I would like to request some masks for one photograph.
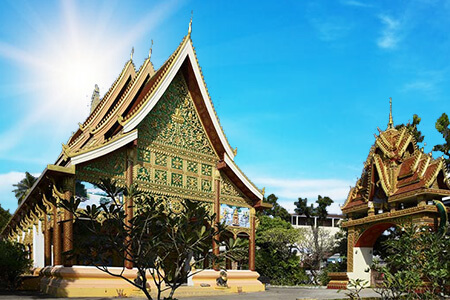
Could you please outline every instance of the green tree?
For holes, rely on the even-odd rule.
[[[12,191],[14,192],[19,204],[20,205],[23,200],[30,190],[36,181],[38,179],[32,175],[28,172],[25,172],[25,177],[20,181],[16,184],[12,185],[16,188]]]
[[[25,249],[24,245],[4,239],[0,239],[0,289],[5,289],[14,290],[18,288],[21,283],[20,276],[31,268],[32,262],[27,256],[27,252]]]
[[[300,248],[300,251],[302,255],[302,261],[310,270],[313,277],[313,282],[318,285],[319,279],[321,263],[331,251],[333,246],[332,240],[328,233],[320,229],[328,215],[327,209],[333,202],[333,200],[327,196],[323,197],[319,195],[316,201],[316,207],[312,204],[308,205],[308,198],[298,198],[298,201],[294,203],[296,207],[295,212],[300,215],[305,215],[310,226],[310,230],[306,232],[307,237],[303,242]],[[313,222],[315,218],[317,218],[317,222]]]
[[[6,225],[11,217],[9,210],[6,210],[1,207],[1,204],[0,206],[0,231],[1,233],[3,229]]]
[[[271,194],[267,197],[266,198],[265,196],[263,201],[272,205],[272,208],[263,211],[262,214],[265,215],[276,217],[278,217],[287,222],[291,222],[291,216],[289,212],[277,202],[279,198],[273,194]]]
[[[87,206],[85,210],[78,209],[81,199],[77,197],[69,200],[62,200],[59,205],[73,213],[74,217],[80,221],[95,238],[90,240],[89,247],[78,247],[76,251],[65,253],[68,259],[77,257],[87,263],[95,266],[102,271],[125,280],[142,291],[148,299],[153,299],[149,287],[148,280],[152,280],[156,287],[156,299],[160,300],[164,292],[169,295],[167,299],[172,299],[177,288],[181,286],[187,279],[196,273],[190,273],[192,260],[199,264],[219,264],[225,253],[221,256],[216,256],[209,251],[214,240],[224,231],[222,224],[212,227],[208,224],[214,224],[215,215],[211,214],[208,207],[197,202],[186,200],[178,203],[180,207],[175,210],[167,206],[160,197],[153,197],[145,193],[139,192],[136,186],[126,189],[117,187],[115,183],[109,180],[103,180],[96,186],[104,191],[110,199],[109,204]],[[138,277],[133,281],[124,276],[122,272],[110,269],[112,257],[121,262],[130,262],[137,269]],[[127,221],[126,205],[120,201],[119,195],[133,197],[134,205],[136,211],[133,217]],[[233,252],[239,240],[235,240],[225,246]],[[103,219],[103,224],[97,221],[100,215]],[[149,273],[151,279],[147,279]]]
[[[412,133],[417,143],[419,143],[423,142],[424,138],[424,137],[421,132],[417,128],[421,121],[421,118],[416,114],[414,114],[413,117],[413,121],[412,123],[408,122],[406,125],[402,124],[400,124],[394,127],[398,130],[406,126],[408,130]]]
[[[401,228],[396,228],[390,231],[390,238],[384,242],[386,249],[387,255],[384,259],[386,264],[381,265],[375,261],[373,268],[383,275],[383,282],[381,287],[376,290],[384,299],[442,299],[448,291],[442,287],[450,285],[450,235],[438,232],[427,226],[420,226],[412,224]],[[426,287],[422,284],[427,281]]]
[[[278,217],[273,217],[262,215],[260,218],[260,225],[257,230],[256,235],[256,245],[258,249],[256,256],[256,269],[261,276],[269,278],[272,284],[283,285],[295,285],[303,283],[307,281],[307,277],[304,271],[300,266],[299,256],[297,254],[297,244],[302,237],[299,231],[293,228],[291,224]]]
[[[81,199],[87,198],[87,191],[84,184],[83,185],[80,181],[76,181],[75,192],[76,196],[83,198]]]
[[[335,254],[339,254],[341,260],[340,262],[332,263],[328,264],[326,268],[322,269],[318,277],[321,284],[323,285],[327,285],[331,279],[329,278],[328,273],[331,272],[345,272],[347,269],[347,262],[348,232],[348,228],[340,228],[340,230],[334,235],[334,239],[335,243],[332,249],[331,253]]]
[[[327,196],[323,197],[319,195],[316,201],[316,207],[312,204],[308,205],[308,199],[299,197],[297,202],[294,202],[295,207],[295,212],[300,215],[305,215],[309,224],[314,227],[314,217],[317,217],[317,222],[316,226],[322,226],[328,215],[328,211],[327,210],[329,206],[333,203],[333,200]]]
[[[433,147],[433,151],[439,151],[443,153],[446,157],[445,160],[447,167],[450,167],[450,126],[449,128],[450,122],[447,113],[443,113],[438,119],[435,124],[435,127],[439,133],[441,133],[443,137],[445,142],[442,144],[436,145]]]

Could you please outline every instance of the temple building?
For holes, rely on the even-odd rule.
[[[419,148],[412,132],[406,126],[396,129],[393,122],[392,113],[392,98],[391,107],[387,129],[383,131],[379,129],[379,135],[375,135],[375,141],[364,164],[362,175],[356,182],[356,186],[351,188],[346,201],[341,209],[347,219],[342,222],[341,226],[348,229],[347,268],[347,273],[330,273],[331,281],[328,288],[340,288],[345,287],[349,279],[364,279],[371,283],[371,274],[370,267],[373,257],[373,246],[380,235],[390,227],[401,226],[409,223],[424,224],[438,227],[447,225],[447,215],[439,213],[437,206],[445,207],[441,201],[444,197],[450,196],[450,186],[448,172],[443,157],[434,159],[431,153],[424,153],[423,148]]]
[[[255,232],[258,222],[255,211],[271,205],[263,204],[263,192],[250,181],[234,162],[236,152],[228,142],[208,93],[191,39],[191,30],[189,26],[189,31],[177,48],[157,71],[151,61],[151,52],[137,71],[131,57],[125,64],[119,76],[101,99],[97,85],[92,96],[90,114],[62,147],[62,151],[54,164],[48,164],[1,234],[26,245],[31,253],[35,268],[41,271],[40,285],[43,291],[58,296],[74,297],[103,296],[118,296],[118,290],[129,296],[139,293],[129,283],[106,274],[91,266],[84,266],[81,261],[69,261],[61,254],[79,245],[77,222],[69,212],[57,207],[50,199],[69,199],[74,195],[77,183],[94,184],[105,178],[113,179],[118,185],[123,187],[136,184],[141,191],[163,199],[168,207],[177,207],[178,202],[188,199],[204,202],[227,226],[229,235],[249,239],[248,261],[240,266],[233,264],[228,272],[228,283],[233,291],[262,291],[265,287],[256,279],[260,276],[255,272]],[[194,276],[191,282],[191,294],[214,290],[218,271],[206,270]],[[130,279],[136,278],[136,271],[127,270]],[[200,288],[200,283],[211,283],[211,288]]]

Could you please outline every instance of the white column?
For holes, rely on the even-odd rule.
[[[37,268],[41,268],[45,266],[44,257],[44,236],[42,232],[42,225],[40,220],[38,224],[38,226],[34,225],[33,228],[33,267]]]

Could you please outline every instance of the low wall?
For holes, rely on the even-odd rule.
[[[42,268],[41,273],[40,290],[45,293],[58,297],[145,297],[142,292],[124,279],[110,275],[92,266],[76,266],[70,267],[57,266]],[[193,286],[183,286],[177,289],[176,296],[195,296],[218,295],[226,293],[265,291],[264,285],[257,280],[259,273],[246,270],[232,270],[228,271],[228,280],[229,288],[220,288],[216,287],[216,280],[219,276],[219,272],[212,270],[203,270],[192,277]],[[128,279],[132,281],[137,277],[137,269],[108,268],[111,273],[120,274],[123,270],[123,275]],[[149,280],[150,294],[156,295],[156,287],[148,272],[147,277]]]

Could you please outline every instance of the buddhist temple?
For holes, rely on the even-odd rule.
[[[62,146],[62,151],[53,164],[47,166],[16,211],[3,231],[2,235],[26,245],[29,250],[39,277],[41,290],[52,295],[68,297],[119,296],[117,291],[128,296],[139,295],[139,291],[124,280],[117,279],[79,261],[67,261],[62,253],[80,245],[76,235],[78,225],[70,213],[56,206],[50,199],[70,199],[75,193],[76,184],[80,182],[94,184],[105,178],[113,179],[118,185],[124,187],[136,184],[141,191],[162,198],[171,208],[184,199],[200,201],[210,206],[211,211],[221,216],[221,221],[228,225],[228,231],[231,236],[249,239],[248,262],[241,266],[232,265],[228,271],[229,291],[264,291],[264,286],[256,279],[260,276],[255,272],[255,232],[258,222],[255,212],[268,206],[263,201],[263,192],[250,181],[235,163],[236,150],[230,146],[222,128],[207,89],[191,39],[191,25],[189,31],[177,48],[159,68],[155,69],[151,61],[151,51],[141,66],[137,70],[132,58],[126,62],[118,77],[101,99],[97,85],[92,96],[90,114]],[[190,295],[200,295],[214,292],[215,281],[220,272],[213,270],[204,270],[193,277],[192,282],[185,287]],[[136,271],[130,270],[125,271],[132,279],[136,277]],[[210,288],[200,287],[201,283],[210,283]]]
[[[355,186],[351,188],[346,201],[342,208],[342,212],[348,217],[343,221],[341,226],[348,229],[347,268],[347,273],[330,273],[332,280],[328,286],[330,288],[340,288],[345,287],[349,279],[364,279],[371,283],[371,274],[370,267],[373,257],[373,246],[380,235],[388,228],[409,223],[426,224],[436,226],[441,222],[446,222],[447,216],[439,214],[436,205],[442,198],[450,196],[450,186],[448,172],[443,157],[433,158],[431,153],[424,153],[423,148],[419,148],[412,132],[407,126],[403,126],[399,129],[395,129],[392,114],[392,100],[387,129],[383,131],[379,129],[379,134],[375,136],[375,141],[364,164],[362,173]]]

